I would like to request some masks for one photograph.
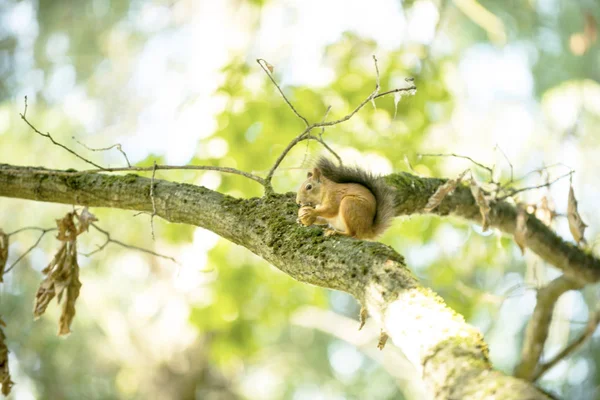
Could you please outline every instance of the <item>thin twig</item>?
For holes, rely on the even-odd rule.
[[[323,121],[318,123],[308,124],[306,128],[290,142],[279,156],[269,171],[265,180],[265,188],[268,193],[273,191],[271,183],[272,178],[275,171],[292,148],[301,141],[311,139],[310,134],[311,130],[318,127],[332,126],[347,121],[359,111],[366,104],[378,96],[380,88],[380,83],[379,70],[376,57],[374,55],[373,57],[376,73],[376,86],[373,92],[350,113],[341,119],[333,121]],[[262,58],[257,60],[265,72],[271,77],[266,68],[261,62]],[[388,94],[398,91],[415,89],[412,86],[411,88],[397,89],[388,92]],[[290,103],[284,98],[290,107],[292,107]]]
[[[313,125],[308,127],[288,144],[281,154],[279,155],[274,164],[269,171],[265,179],[265,190],[269,193],[273,191],[271,183],[272,178],[275,171],[292,148],[298,143],[302,141],[307,139],[307,135],[308,135],[311,129],[313,129]]]
[[[405,92],[409,92],[409,93],[416,90],[417,88],[413,82],[412,86],[405,88],[398,88],[386,91],[378,94],[373,97],[373,99],[376,99],[390,94],[397,93]]]
[[[567,168],[571,171],[575,171],[570,167],[562,163],[555,163],[545,167],[533,170],[528,172],[524,175],[516,179],[512,180],[512,182],[508,182],[505,186],[519,182],[525,179],[531,175],[537,173],[549,172],[548,171],[549,169],[557,167],[562,167]]]
[[[25,105],[23,113],[19,114],[22,120],[35,132],[41,136],[48,138],[53,144],[62,148],[85,162],[101,170],[105,170],[105,168],[85,158],[61,143],[55,141],[52,136],[48,133],[43,133],[37,129],[34,125],[30,123],[26,116],[28,104],[27,106],[27,96],[25,96]]]
[[[571,175],[575,172],[573,169],[572,171],[557,178],[550,182],[546,182],[546,183],[534,186],[517,189],[510,190],[508,194],[504,196],[498,198],[499,201],[505,200],[506,198],[511,197],[518,193],[530,190],[539,189],[539,188],[548,187],[560,180],[568,176],[573,176]]]
[[[256,60],[263,70],[267,75],[271,81],[276,87],[286,103],[287,103],[296,116],[303,120],[306,126],[310,126],[310,125],[307,119],[299,113],[286,96],[271,74],[271,70],[273,67],[265,60],[260,58]]]
[[[331,109],[331,105],[330,104],[327,108],[323,118],[321,122],[325,122],[329,113]],[[321,139],[323,135],[325,130],[325,126],[322,126],[321,129],[321,133],[320,131],[319,136]]]
[[[109,243],[113,243],[120,246],[125,248],[139,251],[158,257],[162,258],[167,259],[179,265],[179,262],[175,258],[157,253],[153,251],[139,247],[127,244],[118,240],[112,238],[110,232],[102,229],[95,224],[92,223],[91,226],[106,236],[106,241],[95,250],[88,253],[80,253],[85,256],[89,257],[96,253],[102,251]]]
[[[154,195],[154,185],[156,169],[156,162],[154,162],[154,167],[151,179],[150,188],[150,196],[152,204],[153,210],[151,217],[151,230],[153,242],[155,239],[154,226],[153,219],[157,212],[156,207]]]
[[[7,234],[9,237],[16,234],[20,233],[24,231],[31,230],[43,231],[47,231],[48,229],[43,228],[39,227],[22,227],[12,232]],[[48,228],[51,229],[56,229],[54,228]]]
[[[510,167],[510,182],[513,182],[514,178],[514,171],[513,166],[511,162],[505,153],[502,149],[498,144],[496,144],[495,149],[499,150],[506,160]]]
[[[453,153],[444,154],[446,153],[441,153],[439,154],[417,154],[418,156],[423,157],[453,157],[465,159],[469,160],[470,162],[479,167],[488,171],[489,173],[492,178],[493,172],[492,168],[489,167],[472,159],[471,157],[460,155]]]
[[[128,166],[129,167],[131,167],[131,164],[125,152],[122,148],[121,144],[117,143],[108,147],[102,148],[92,148],[83,143],[79,141],[73,136],[72,138],[79,144],[84,147],[88,150],[96,152],[99,151],[107,151],[112,149],[115,148],[120,152],[121,152],[125,159]]]
[[[25,228],[21,230],[32,229],[41,230],[42,232],[34,244],[31,246],[12,263],[10,267],[5,270],[4,273],[5,274],[9,272],[26,256],[34,249],[37,247],[43,238],[48,232],[57,230],[57,228],[50,228],[46,229],[40,228]],[[14,234],[21,231],[22,230],[11,233]]]
[[[329,151],[337,160],[340,166],[341,164],[342,166],[342,160],[340,156],[321,138],[320,137],[310,136],[310,138],[308,139],[314,140],[318,142],[325,147],[325,149]]]
[[[594,313],[591,314],[587,325],[583,333],[575,340],[564,348],[561,352],[556,355],[549,361],[540,365],[534,375],[532,380],[535,381],[550,369],[554,367],[557,363],[576,350],[592,336],[600,323],[600,309]]]

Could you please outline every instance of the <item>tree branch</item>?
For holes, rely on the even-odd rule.
[[[527,231],[525,242],[527,247],[545,261],[563,271],[566,277],[580,284],[594,283],[600,281],[600,260],[579,248],[574,244],[564,240],[533,215],[529,214],[527,220]],[[385,177],[386,182],[397,189],[396,208],[396,215],[410,215],[423,212],[428,200],[438,187],[447,181],[444,179],[420,177],[406,173],[396,173]],[[480,211],[472,195],[470,187],[459,185],[451,195],[446,196],[440,205],[430,212],[442,216],[453,215],[481,224],[481,218]],[[518,212],[515,206],[503,201],[490,200],[491,209],[489,214],[490,222],[490,227],[495,227],[506,234],[513,235],[515,231]]]
[[[520,362],[515,369],[515,376],[524,379],[532,381],[535,380],[535,373],[548,335],[554,309],[556,303],[560,296],[567,291],[581,287],[579,285],[563,276],[557,278],[544,287],[538,290],[537,297],[537,302],[532,316],[527,325],[524,342],[522,348],[522,354]]]
[[[591,313],[588,323],[583,333],[578,338],[568,345],[559,353],[546,363],[540,364],[532,379],[534,381],[540,378],[545,373],[563,359],[576,350],[592,336],[600,323],[600,311],[596,311],[595,313]]]
[[[549,398],[529,383],[491,370],[486,346],[479,331],[466,323],[461,316],[447,307],[435,293],[421,286],[404,263],[404,259],[391,248],[380,243],[361,241],[346,237],[325,237],[321,228],[296,225],[297,209],[293,194],[273,194],[262,198],[236,199],[202,187],[154,180],[154,196],[157,215],[171,222],[190,224],[208,229],[225,238],[248,249],[299,281],[350,293],[362,303],[375,320],[420,370],[431,395],[440,398],[480,399],[489,395],[504,399],[545,399]],[[117,176],[98,174],[63,176],[25,167],[0,166],[0,196],[96,207],[108,207],[152,212],[153,208],[149,193],[151,179],[131,175]],[[398,203],[398,213],[409,211],[406,206],[424,204],[432,191],[443,180],[425,180],[405,174],[396,174],[390,177],[421,189],[423,198],[410,198],[418,193],[398,190],[398,199],[407,201]],[[445,200],[438,209],[448,210]]]

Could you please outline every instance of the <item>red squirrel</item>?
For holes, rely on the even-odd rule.
[[[296,202],[301,205],[298,214],[298,221],[305,226],[314,225],[328,225],[325,235],[339,234],[362,239],[374,239],[383,233],[390,225],[395,214],[395,191],[380,178],[358,167],[338,166],[326,158],[321,157],[317,162],[315,167],[307,175],[307,179],[300,187],[297,194]]]

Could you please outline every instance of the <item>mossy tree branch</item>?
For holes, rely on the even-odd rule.
[[[206,228],[235,243],[245,247],[299,281],[350,293],[364,305],[372,316],[422,372],[425,383],[435,398],[481,399],[492,395],[498,399],[544,399],[549,398],[532,384],[492,370],[485,344],[479,331],[465,322],[462,316],[449,309],[435,293],[421,286],[406,266],[403,257],[389,247],[379,243],[361,241],[345,237],[325,237],[319,227],[304,227],[296,224],[297,207],[293,194],[273,194],[262,198],[238,199],[198,186],[155,180],[153,189],[154,205],[150,197],[150,187],[152,180],[134,175],[116,176],[101,174],[60,173],[43,169],[0,165],[0,196],[94,207],[107,207],[151,212],[171,222],[189,224]],[[441,180],[429,180],[398,173],[388,178],[398,189],[398,213],[417,212]],[[461,189],[444,203],[439,212],[445,215],[451,211],[462,216],[471,216],[472,199],[466,200]],[[465,205],[460,207],[459,199],[465,200]]]

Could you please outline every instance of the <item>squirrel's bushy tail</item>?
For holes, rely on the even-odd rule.
[[[352,166],[339,166],[335,164],[330,160],[321,156],[315,165],[321,170],[322,175],[334,182],[339,183],[357,183],[366,187],[374,194],[376,201],[376,213],[372,227],[372,237],[374,238],[380,235],[390,226],[395,215],[395,190],[384,182],[382,178],[375,175],[358,167]]]

